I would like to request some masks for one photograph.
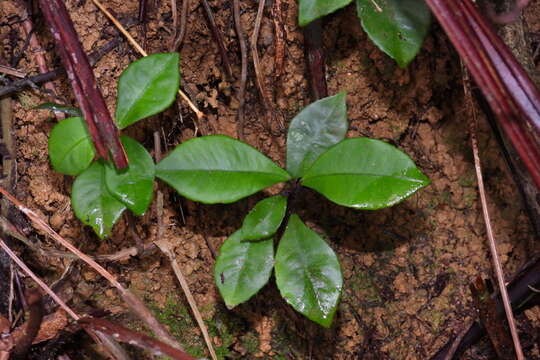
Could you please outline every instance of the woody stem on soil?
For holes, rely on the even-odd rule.
[[[80,106],[98,155],[105,159],[111,158],[117,168],[125,168],[128,164],[128,160],[119,138],[118,130],[114,124],[101,93],[98,87],[87,57],[79,41],[71,19],[62,0],[39,0],[40,5],[55,40],[58,51],[65,67],[76,98]]]
[[[540,137],[540,94],[524,70],[492,28],[481,15],[475,5],[469,0],[450,1],[440,0],[425,0],[452,42],[475,81],[481,89],[486,99],[499,121],[504,131],[512,143],[530,174],[536,186],[540,188],[540,150],[538,145]]]
[[[322,41],[322,19],[318,19],[308,24],[304,29],[304,39],[305,57],[307,65],[309,83],[311,88],[312,101],[315,101],[328,96],[326,77],[325,56]]]

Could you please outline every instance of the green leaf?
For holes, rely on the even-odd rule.
[[[277,285],[282,295],[293,308],[307,317],[325,327],[330,327],[339,301],[343,281],[339,262],[335,253],[319,235],[305,225],[297,215],[293,214],[290,219],[279,245],[276,255],[275,266],[275,273]]]
[[[339,9],[344,7],[353,1],[351,0],[299,0],[299,25],[304,26],[317,19],[334,12]]]
[[[394,59],[400,67],[406,67],[414,58],[419,51],[430,26],[431,18],[430,10],[425,3],[425,0],[357,0],[357,11],[363,27],[373,42],[384,52]],[[373,4],[376,3],[379,9]]]
[[[287,171],[295,177],[301,177],[305,172],[322,153],[335,144],[344,139],[348,128],[346,102],[345,104],[346,93],[342,92],[337,95],[321,99],[309,105],[300,112],[292,121],[289,127],[287,141]]]
[[[259,201],[244,219],[242,227],[243,236],[243,240],[253,241],[267,238],[273,236],[278,229],[285,215],[287,202],[287,198],[283,196],[277,195]]]
[[[236,201],[274,184],[289,180],[290,175],[252,147],[244,143],[230,137],[222,135],[212,135],[192,139],[178,146],[156,166],[156,175],[174,188],[180,194],[192,200],[207,203],[228,203]]]
[[[179,53],[163,53],[161,54],[155,54],[144,57],[130,64],[120,77],[118,84],[118,93],[116,113],[116,122],[120,129],[122,129],[140,120],[158,113],[164,110],[170,106],[176,98],[176,94],[179,88],[180,77],[179,68]]]
[[[354,138],[344,140],[330,149],[318,158],[302,179],[302,184],[315,190],[322,194],[332,201],[340,205],[361,209],[377,209],[391,206],[405,199],[421,188],[429,185],[429,180],[415,165],[408,155],[393,146],[382,141],[365,138]]]
[[[85,224],[91,226],[99,237],[105,238],[126,208],[124,204],[115,199],[108,190],[105,183],[105,166],[102,161],[97,161],[77,177],[73,185],[71,197],[72,205],[76,216]]]
[[[55,125],[51,132],[48,142],[48,150],[51,163],[55,171],[68,175],[77,175],[87,168],[92,161],[95,155],[94,146],[86,128],[86,125],[83,119],[79,117],[73,117],[63,120]]]
[[[42,109],[60,112],[62,112],[74,117],[82,117],[82,114],[80,109],[76,107],[69,106],[55,103],[51,102],[47,102],[39,105],[34,108],[37,109]]]
[[[106,185],[111,194],[130,209],[135,215],[143,215],[151,203],[153,191],[153,183],[155,175],[155,166],[151,156],[141,144],[127,136],[122,136],[121,140],[128,157],[129,162],[129,166],[127,170],[119,170],[109,162],[106,166],[105,175]]]
[[[269,280],[272,270],[274,262],[274,258],[273,241],[270,239],[258,242],[241,242],[242,236],[242,228],[231,235],[222,245],[214,268],[215,280],[222,296],[228,308],[232,308],[241,303],[246,301],[259,291]]]

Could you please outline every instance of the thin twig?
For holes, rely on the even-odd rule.
[[[503,270],[498,253],[496,242],[494,236],[487,204],[487,200],[486,196],[476,135],[477,124],[476,109],[472,101],[468,72],[463,65],[464,88],[465,96],[471,110],[471,119],[469,123],[470,129],[470,134],[476,174],[482,209],[491,256],[492,264],[494,268],[506,315],[512,338],[517,359],[522,360],[524,357],[516,327],[511,305],[505,283],[505,279]]]
[[[103,5],[100,1],[96,0],[92,0],[95,5],[101,10],[118,29],[128,40],[133,47],[144,57],[148,56],[147,52],[143,49],[129,33],[122,25]],[[178,92],[183,99],[187,102],[190,107],[195,113],[199,121],[202,119],[204,115],[191,101],[183,91],[179,89]]]
[[[41,46],[37,37],[33,30],[34,28],[33,24],[29,15],[28,10],[25,4],[21,2],[23,9],[23,16],[25,19],[22,24],[23,29],[27,37],[29,38],[30,50],[34,55],[40,72],[43,74],[49,72],[43,49]],[[50,100],[54,101],[57,93],[54,85],[52,82],[46,82],[44,87],[51,92],[52,96]],[[55,113],[59,121],[64,118],[63,114],[59,113]]]
[[[463,328],[458,335],[454,338],[453,342],[448,351],[448,352],[445,357],[444,360],[452,360],[462,340],[467,333],[473,321],[469,321]]]
[[[232,73],[230,61],[226,50],[224,44],[223,38],[221,32],[217,26],[213,14],[212,10],[207,0],[202,0],[203,7],[214,39],[217,44],[225,71],[226,75],[230,78],[232,78]]]
[[[179,51],[185,37],[186,30],[187,24],[187,15],[189,7],[189,0],[183,0],[182,3],[180,18],[179,29],[177,29],[177,15],[173,19],[174,33],[173,43],[170,51]],[[171,0],[173,4],[170,5],[174,6],[176,12],[176,0]]]
[[[244,115],[245,95],[245,91],[247,80],[247,47],[244,35],[243,27],[241,21],[240,7],[239,0],[233,0],[233,15],[241,53],[241,69],[240,84],[238,92],[238,104],[239,102],[237,113],[237,135],[239,139],[243,140],[245,139],[244,128]]]
[[[146,44],[147,38],[146,40],[147,26],[147,0],[139,0],[139,10],[138,19],[141,25],[141,34],[143,41],[143,48],[146,48]]]
[[[177,360],[194,360],[196,359],[186,353],[141,333],[128,329],[104,319],[94,318],[82,318],[79,322],[83,327],[102,332],[108,335],[112,336],[120,341],[149,350],[155,355],[158,356],[166,355]]]
[[[179,349],[183,349],[159,322],[143,302],[130,291],[122,286],[114,276],[87,255],[83,253],[53,230],[50,226],[35,213],[23,204],[0,186],[0,192],[33,222],[35,226],[46,232],[52,238],[61,244],[94,269],[111,283],[119,292],[121,296],[128,305],[142,321],[146,323],[152,331],[170,345]]]
[[[21,78],[22,78],[26,77],[26,73],[16,69],[9,66],[1,65],[0,63],[0,73],[2,73],[16,77]]]
[[[261,69],[257,43],[262,19],[264,14],[264,9],[266,0],[259,0],[259,4],[253,32],[250,40],[250,44],[257,87],[266,113],[266,124],[268,131],[271,131],[271,125],[274,121],[275,117],[273,112],[273,108],[271,102],[268,98],[264,80],[264,75]],[[280,128],[284,129],[284,124],[280,124]]]
[[[75,313],[68,305],[49,288],[47,284],[46,284],[29,269],[26,265],[7,245],[1,237],[0,240],[0,246],[23,271],[30,277],[56,302],[75,320],[79,320],[80,316]]]
[[[154,242],[159,249],[168,257],[174,272],[179,282],[186,297],[197,322],[200,328],[209,351],[213,360],[217,360],[217,356],[213,348],[211,340],[206,326],[196,304],[196,302],[189,288],[189,286],[176,260],[176,256],[170,246],[169,241],[160,238],[159,240]]]
[[[65,69],[61,68],[26,78],[14,81],[5,86],[0,87],[0,98],[16,92],[21,91],[28,87],[33,87],[37,85],[51,81],[65,74]],[[101,47],[89,54],[88,58],[91,66],[94,66],[102,57],[115,48],[122,42],[121,38],[114,38]]]

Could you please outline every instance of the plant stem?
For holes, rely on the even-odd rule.
[[[512,55],[510,51],[497,35],[470,0],[458,0],[454,1],[438,0],[425,0],[452,42],[472,76],[481,89],[489,104],[499,120],[503,129],[523,161],[536,185],[540,189],[540,151],[538,146],[540,137],[540,94],[524,70]]]
[[[117,168],[127,168],[128,160],[119,138],[118,130],[113,122],[97,84],[88,60],[77,37],[73,24],[62,0],[39,0],[40,5],[54,37],[58,51],[63,62],[74,92],[82,111],[97,152],[99,156],[105,159],[111,158]]]
[[[310,88],[313,102],[328,96],[326,77],[325,56],[322,41],[322,19],[318,19],[308,24],[304,29],[305,56],[309,78]]]

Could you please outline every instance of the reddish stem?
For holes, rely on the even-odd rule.
[[[99,156],[109,160],[110,154],[114,163],[117,168],[125,168],[128,164],[127,157],[118,136],[118,131],[109,113],[85,53],[82,48],[70,17],[62,0],[38,0],[56,42],[57,48],[67,73],[76,97],[88,126],[89,131]]]
[[[511,141],[538,188],[540,188],[540,94],[524,70],[492,28],[482,16],[470,0],[458,0],[454,1],[440,0],[425,0],[437,18],[469,70],[501,124],[501,126]]]

